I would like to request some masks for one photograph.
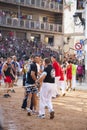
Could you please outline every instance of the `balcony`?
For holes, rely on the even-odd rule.
[[[48,10],[46,11],[50,10],[49,11],[59,12],[63,12],[63,4],[61,4],[57,2],[50,2],[43,0],[45,1],[41,0],[0,0],[1,2],[15,4],[17,5],[29,7],[36,8],[44,10]]]
[[[58,33],[58,32],[62,33],[62,25],[57,24],[53,24],[46,22],[48,23],[44,22],[29,20],[24,20],[16,18],[9,18],[11,17],[8,18],[4,16],[2,18],[0,15],[0,26],[5,27],[7,27],[19,29],[31,30],[36,31],[48,32],[53,33]]]

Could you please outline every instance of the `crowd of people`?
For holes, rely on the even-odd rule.
[[[34,113],[35,114],[37,114],[37,94],[41,94],[39,96],[39,113],[38,117],[42,119],[45,118],[46,114],[45,112],[45,108],[48,108],[48,110],[50,114],[50,119],[53,119],[55,114],[52,102],[52,98],[55,98],[60,96],[60,88],[62,92],[62,96],[64,96],[66,95],[66,91],[71,91],[71,90],[75,91],[76,87],[76,83],[77,79],[76,78],[78,74],[78,79],[79,83],[82,83],[83,75],[85,74],[84,69],[84,67],[81,60],[77,66],[76,62],[71,59],[67,60],[69,61],[64,61],[61,65],[57,60],[57,58],[53,53],[50,57],[42,59],[43,58],[39,55],[32,55],[30,59],[29,60],[28,69],[29,67],[28,71],[26,71],[27,69],[26,63],[23,67],[23,83],[25,92],[24,93],[24,97],[22,105],[22,109],[26,109],[27,111],[28,116],[30,116]]]
[[[29,56],[32,54],[36,53],[40,54],[43,58],[45,57],[49,57],[51,53],[55,54],[58,58],[58,52],[54,51],[49,48],[46,47],[46,44],[41,43],[43,42],[38,42],[38,43],[34,41],[23,40],[19,39],[14,39],[13,37],[11,38],[12,37],[4,39],[0,42],[0,57],[4,57],[4,58],[15,55],[17,56],[18,60],[23,59],[28,60]]]
[[[79,83],[82,83],[83,77],[84,79],[85,71],[84,66],[80,60],[78,63],[70,58],[65,60],[60,64],[57,60],[57,55],[54,55],[57,53],[51,53],[47,56],[46,57],[42,57],[41,53],[36,53],[35,51],[35,53],[30,55],[28,59],[28,60],[25,61],[25,59],[21,60],[21,62],[18,62],[17,57],[16,55],[10,56],[8,56],[4,61],[2,57],[0,59],[0,87],[2,86],[1,82],[3,79],[5,86],[5,92],[3,96],[4,98],[8,98],[11,97],[10,94],[10,92],[15,92],[14,90],[14,86],[17,82],[19,75],[20,75],[24,78],[22,78],[24,90],[24,97],[22,105],[22,109],[26,109],[27,111],[28,116],[30,116],[33,114],[31,113],[37,114],[37,96],[39,96],[39,113],[38,117],[41,118],[45,118],[45,108],[47,107],[49,111],[50,115],[50,119],[53,119],[54,117],[54,111],[52,102],[52,98],[55,98],[60,96],[61,95],[60,90],[61,88],[62,96],[65,96],[67,91],[75,90],[76,86],[76,82],[78,79]]]

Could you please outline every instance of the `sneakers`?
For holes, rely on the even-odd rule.
[[[38,115],[38,111],[34,110],[33,112],[32,110],[32,114],[34,114]]]
[[[52,99],[55,99],[57,97],[52,97]]]
[[[68,89],[69,93],[72,89],[70,88]]]
[[[45,115],[43,113],[42,115],[38,115],[39,118],[41,119],[45,119]]]
[[[4,94],[3,97],[6,98],[11,97],[8,93],[6,94]]]
[[[70,89],[68,88],[65,90],[68,91]]]
[[[31,112],[28,112],[27,115],[30,116],[31,116]]]
[[[45,109],[48,109],[48,106],[45,106]]]
[[[13,93],[15,93],[15,90],[13,89],[10,91]]]
[[[28,112],[27,115],[29,116],[33,115],[30,113],[33,111],[29,108],[26,108]]]
[[[50,112],[50,119],[53,119],[54,117],[54,111]]]
[[[62,96],[65,96],[67,94],[63,93]]]
[[[54,117],[54,111],[50,112],[50,119],[53,119]],[[39,118],[41,119],[45,119],[45,115],[43,113],[42,115],[38,115]]]
[[[75,91],[75,88],[71,89],[74,91]]]
[[[59,95],[61,94],[58,94],[57,93],[56,98],[61,96]]]

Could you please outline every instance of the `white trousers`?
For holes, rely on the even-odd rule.
[[[56,97],[56,95],[59,95],[59,77],[55,77],[55,85],[53,91],[52,97]]]
[[[72,88],[73,90],[76,86],[76,75],[73,75],[72,78]]]
[[[62,94],[64,94],[66,91],[66,81],[64,80],[60,80],[59,82],[61,90],[62,90]]]
[[[59,77],[55,77],[55,83],[58,89],[59,87],[59,78],[61,77],[57,76]]]
[[[53,87],[56,85],[53,83],[42,83],[42,86],[40,90],[40,94],[39,107],[39,113],[40,115],[45,114],[45,108],[47,105],[49,112],[53,111],[53,107],[51,99],[52,100]]]

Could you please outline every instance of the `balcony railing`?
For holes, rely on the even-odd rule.
[[[29,7],[38,8],[46,10],[55,11],[59,12],[63,12],[63,4],[61,4],[57,2],[49,2],[46,0],[47,1],[43,0],[45,1],[41,0],[0,0],[1,1],[7,3],[17,4],[20,5]]]
[[[22,29],[32,30],[43,31],[55,33],[62,32],[62,25],[57,24],[53,24],[46,22],[34,21],[30,20],[26,20],[15,18],[8,18],[4,16],[2,18],[0,15],[0,26],[7,27],[17,28]]]

